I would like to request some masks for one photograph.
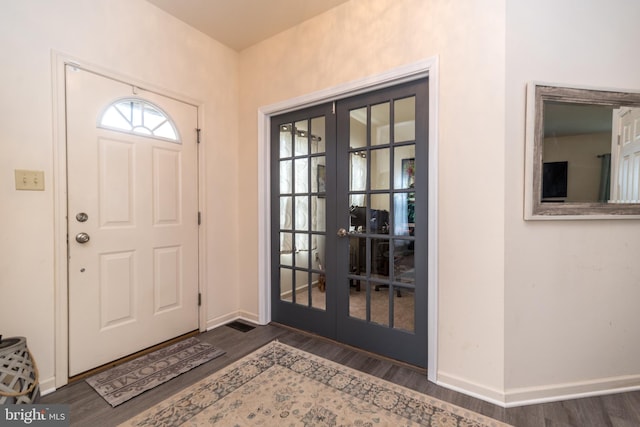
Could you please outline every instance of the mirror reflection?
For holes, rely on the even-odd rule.
[[[542,201],[569,202],[638,203],[639,198],[638,177],[640,162],[640,108],[622,107],[618,108],[607,105],[578,104],[549,101],[544,103],[543,169],[542,174]]]
[[[640,94],[542,85],[535,85],[533,94],[535,114],[532,171],[532,215],[640,214],[640,101]]]
[[[596,105],[551,102],[544,102],[544,130],[543,151],[542,202],[604,202],[608,200],[610,176],[610,164],[612,133],[612,107]]]

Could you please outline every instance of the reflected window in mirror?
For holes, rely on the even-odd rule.
[[[525,219],[550,218],[578,218],[582,219],[614,216],[630,218],[640,215],[640,93],[565,87],[531,83],[528,94],[527,117],[527,171],[525,209]]]

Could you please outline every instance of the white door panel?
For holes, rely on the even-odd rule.
[[[67,137],[69,264],[69,373],[74,375],[198,328],[198,301],[197,146],[196,141],[197,107],[137,89],[134,95],[132,86],[79,69],[68,68],[66,72],[67,94]],[[180,137],[180,143],[162,139],[102,128],[98,126],[101,115],[113,101],[126,98],[143,99],[157,106],[172,119]],[[78,243],[74,237],[79,233],[86,233],[91,237],[87,243]],[[78,221],[75,216],[83,211],[89,218],[84,222]]]
[[[619,144],[614,144],[612,160],[615,162],[612,166],[614,173],[617,171],[616,181],[613,182],[612,201],[628,203],[638,203],[640,200],[640,185],[639,181],[640,171],[640,109],[624,107],[618,110],[615,110],[614,125],[617,121],[618,126]],[[615,163],[617,158],[618,165]]]

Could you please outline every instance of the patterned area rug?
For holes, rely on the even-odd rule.
[[[192,337],[130,361],[88,378],[85,381],[91,386],[110,404],[114,407],[134,397],[200,365],[224,354],[225,352],[215,348],[211,344],[201,342],[197,339]]]
[[[277,342],[273,342],[120,425],[122,426],[262,426],[394,426],[471,427],[508,426],[498,421],[357,371]]]

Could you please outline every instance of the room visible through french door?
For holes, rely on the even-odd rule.
[[[427,366],[427,301],[428,83],[426,78],[400,85],[273,117],[271,121],[272,301],[272,320],[313,332],[355,346],[422,367]]]

